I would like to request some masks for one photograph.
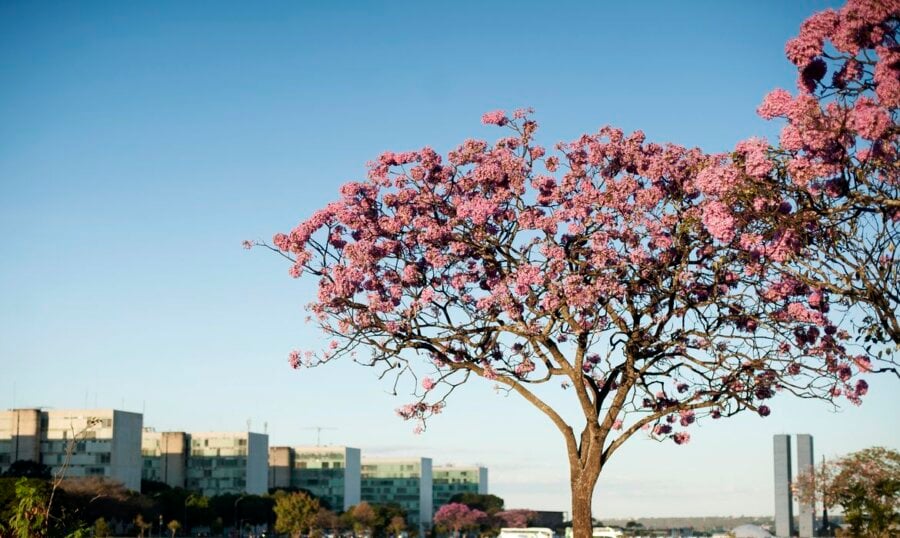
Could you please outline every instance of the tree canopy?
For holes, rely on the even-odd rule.
[[[266,246],[291,260],[289,274],[318,280],[318,295],[308,308],[330,341],[324,348],[292,351],[290,365],[313,367],[345,356],[380,369],[382,376],[395,375],[395,391],[407,373],[413,380],[413,400],[396,411],[421,431],[459,385],[476,376],[523,397],[555,424],[565,439],[569,460],[576,536],[590,531],[590,498],[602,467],[626,440],[639,433],[680,444],[690,441],[690,427],[703,417],[717,419],[748,411],[768,417],[775,394],[859,404],[869,388],[861,373],[894,368],[884,345],[897,344],[897,224],[900,220],[897,108],[900,103],[899,1],[850,0],[841,10],[826,10],[808,19],[785,50],[799,72],[798,95],[779,89],[767,95],[759,109],[761,117],[786,121],[778,146],[750,137],[725,154],[647,140],[644,134],[605,126],[549,149],[536,141],[538,126],[529,109],[488,112],[481,122],[506,130],[495,142],[467,139],[443,156],[427,146],[415,151],[385,152],[369,165],[367,179],[343,185],[339,198]],[[578,403],[579,417],[566,417],[537,387],[558,385]]]

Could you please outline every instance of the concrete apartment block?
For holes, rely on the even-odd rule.
[[[66,455],[72,440],[76,440],[65,474],[69,477],[100,476],[120,482],[129,489],[139,492],[141,476],[141,435],[143,418],[141,414],[111,409],[82,409],[60,410],[18,409],[0,413],[0,471],[16,460],[36,461],[48,466],[56,474],[66,463]]]
[[[268,491],[268,436],[264,434],[245,432],[203,432],[189,434],[189,452],[187,460],[185,488],[195,491],[200,491],[205,497],[230,493],[245,493],[261,495]]]
[[[0,472],[14,462],[20,460],[40,462],[41,413],[40,409],[16,409],[0,413]]]
[[[433,514],[433,493],[432,462],[430,458],[364,458],[362,462],[362,500],[374,503],[383,503],[394,502],[401,505],[407,512],[410,525],[418,527],[421,533],[431,525]]]
[[[774,487],[775,501],[775,537],[780,538],[788,538],[792,536],[793,510],[791,486],[791,444],[790,435],[774,435]]]
[[[807,434],[797,434],[797,473],[802,473],[811,472],[814,466],[813,439],[811,435]],[[813,503],[799,503],[798,528],[799,538],[811,538],[814,536],[815,524],[815,508]]]
[[[360,502],[361,477],[360,472],[360,449],[341,446],[296,446],[294,447],[272,447],[269,451],[269,488],[295,487],[308,490],[327,503],[329,507],[335,510],[345,510]]]
[[[488,494],[488,475],[487,468],[479,466],[466,466],[446,465],[433,467],[433,508],[435,512],[441,506],[448,503],[453,496],[462,493]]]

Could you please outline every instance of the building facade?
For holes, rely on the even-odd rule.
[[[420,535],[431,525],[433,514],[433,489],[432,462],[431,458],[407,458],[403,459],[385,458],[364,458],[361,467],[361,496],[363,501],[377,504],[396,503],[406,511],[409,525],[420,528]]]
[[[65,476],[70,477],[94,476],[107,478],[122,483],[126,488],[136,491],[140,491],[141,469],[141,435],[143,418],[141,414],[111,409],[87,410],[83,409],[63,410],[15,409],[0,413],[0,473],[17,460],[35,461],[48,466],[55,475],[65,467]]]
[[[774,435],[774,455],[775,533],[776,538],[787,538],[795,535],[801,538],[813,538],[815,530],[815,522],[814,505],[800,503],[795,527],[792,485],[793,477],[792,472],[791,443],[790,434]],[[796,473],[806,473],[814,471],[813,437],[808,434],[797,434],[796,439]]]
[[[174,432],[156,432],[148,429],[142,436],[143,467],[142,474],[144,479],[163,482],[172,487],[182,487],[209,496],[246,493],[258,495],[266,494],[268,487],[268,435],[249,432],[210,432],[196,433]]]
[[[298,446],[296,447],[272,447],[269,451],[269,487],[274,489],[289,487],[305,489],[327,503],[332,510],[344,511],[361,501],[361,487],[360,450],[356,448],[328,446]]]
[[[171,487],[185,487],[190,438],[185,432],[158,432],[154,430],[145,428],[142,437],[142,457],[143,461],[142,476],[143,480],[150,480],[164,483]]]
[[[476,466],[459,466],[447,465],[433,467],[433,511],[436,512],[439,507],[448,503],[454,495],[465,493],[488,494],[488,473],[486,467]]]
[[[791,440],[790,435],[774,435],[774,451],[773,456],[774,464],[775,535],[780,538],[792,536],[793,514],[793,506],[791,486],[792,479],[791,456]]]

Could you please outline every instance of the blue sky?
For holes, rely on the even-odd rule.
[[[118,407],[145,412],[145,424],[161,429],[204,430],[261,430],[267,422],[272,444],[315,442],[314,426],[328,426],[322,441],[360,446],[366,453],[431,455],[436,462],[483,463],[490,467],[492,490],[514,507],[568,509],[567,479],[561,439],[544,418],[516,398],[495,395],[488,384],[467,386],[422,436],[392,413],[406,398],[393,398],[370,370],[349,363],[298,373],[287,368],[287,352],[319,341],[314,328],[303,323],[311,286],[288,278],[286,264],[265,252],[241,250],[241,239],[270,238],[334,198],[341,183],[363,177],[366,162],[384,151],[430,146],[444,152],[467,137],[498,137],[478,120],[485,110],[533,106],[547,145],[608,124],[645,131],[650,139],[724,150],[748,135],[773,135],[776,127],[756,117],[754,110],[768,89],[793,86],[794,74],[781,51],[806,16],[830,4],[816,2],[599,3],[438,2],[290,2],[104,2],[48,4],[9,2],[0,3],[0,230],[4,238],[0,279],[0,406]],[[777,398],[769,419],[748,416],[699,426],[687,447],[635,439],[606,468],[594,505],[599,517],[772,513],[771,434],[802,431],[815,435],[817,454],[834,455],[874,445],[900,446],[896,417],[900,396],[890,379],[874,379],[866,404],[835,414],[819,404]]]

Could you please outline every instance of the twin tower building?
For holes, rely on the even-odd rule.
[[[792,483],[791,436],[786,434],[774,435],[775,529],[775,537],[784,538],[795,536],[802,538],[812,538],[815,534],[815,505],[808,503],[798,503],[798,512],[795,524]],[[814,468],[813,457],[813,439],[811,435],[805,434],[796,434],[796,474],[811,472]]]
[[[110,409],[83,410],[14,409],[0,412],[0,473],[16,461],[25,460],[43,463],[56,472],[62,468],[71,450],[66,477],[97,476],[116,480],[132,490],[140,492],[141,480],[153,480],[199,492],[207,496],[235,493],[262,494],[276,488],[304,488],[325,501],[332,510],[341,511],[362,501],[374,503],[397,503],[406,510],[409,524],[420,527],[430,525],[435,510],[457,493],[487,493],[487,469],[480,466],[433,466],[431,458],[363,458],[360,449],[340,446],[269,446],[268,434],[248,432],[159,432],[144,427],[142,414]]]

